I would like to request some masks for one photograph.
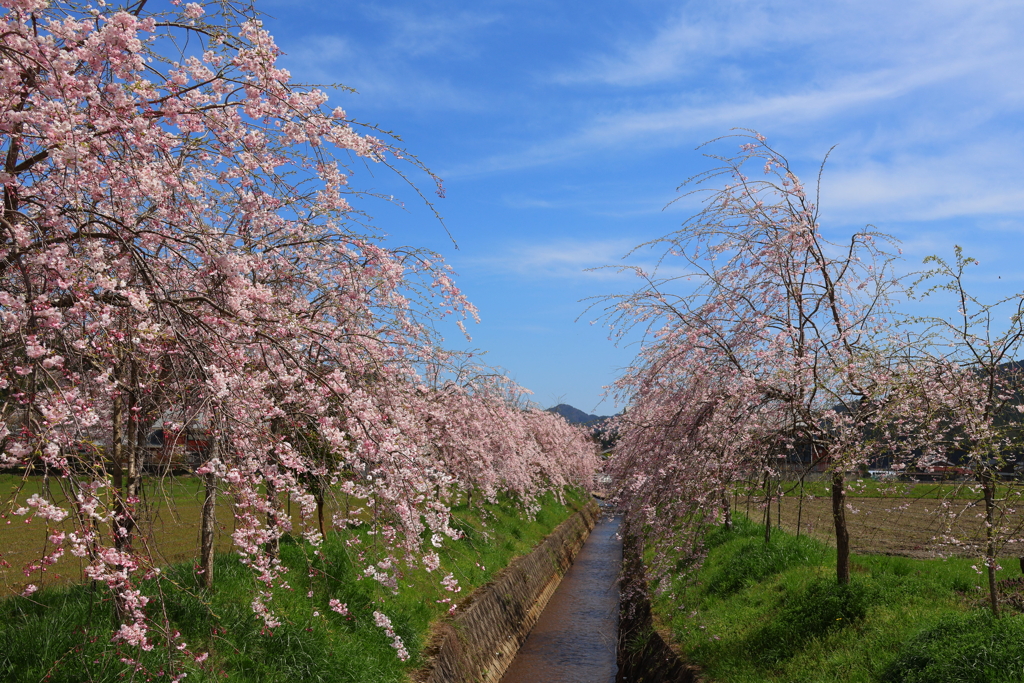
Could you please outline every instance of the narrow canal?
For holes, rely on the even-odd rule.
[[[617,671],[616,652],[618,630],[619,596],[618,576],[622,560],[622,540],[617,536],[622,516],[604,513],[547,605],[540,618],[503,677],[500,683],[614,683]]]

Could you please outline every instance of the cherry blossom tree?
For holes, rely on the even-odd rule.
[[[910,465],[924,472],[933,464],[955,462],[972,473],[983,504],[984,538],[980,547],[987,573],[990,609],[998,617],[997,558],[1001,551],[1023,541],[1022,531],[1012,520],[1022,494],[1012,486],[1021,471],[1020,428],[1022,369],[1016,358],[1024,342],[1021,293],[988,304],[970,293],[968,268],[979,263],[956,245],[952,261],[930,255],[924,263],[933,267],[921,274],[915,286],[923,288],[922,300],[940,299],[939,305],[956,309],[954,314],[919,316],[911,320],[923,328],[918,357],[900,369],[898,382],[894,384],[886,401],[887,426],[892,432],[891,442],[903,466]],[[951,529],[946,534],[953,543],[960,544],[974,540],[961,538]],[[971,508],[949,510],[951,524],[959,514],[969,514]]]
[[[704,208],[677,231],[643,246],[664,249],[662,263],[686,274],[665,276],[633,269],[643,284],[634,292],[605,299],[605,312],[614,328],[624,331],[642,327],[649,341],[639,357],[638,369],[627,374],[618,386],[631,405],[628,414],[658,415],[663,429],[679,427],[688,432],[708,417],[679,406],[696,387],[685,384],[706,381],[738,411],[733,431],[738,439],[757,433],[756,447],[763,458],[809,443],[814,459],[830,471],[839,583],[849,582],[849,536],[846,523],[845,472],[870,457],[872,444],[864,438],[873,419],[877,397],[884,394],[890,362],[882,344],[893,296],[900,288],[889,267],[896,256],[885,249],[891,238],[870,229],[852,234],[845,243],[832,243],[824,236],[816,199],[811,197],[786,160],[758,134],[745,131],[739,157],[709,156],[722,165],[688,180],[704,197]],[[686,466],[711,471],[723,452],[719,447],[686,448],[685,457],[709,461]],[[689,494],[699,508],[719,504],[720,496]],[[633,474],[645,481],[666,465],[657,461]],[[721,488],[722,477],[706,477],[705,487]],[[764,179],[751,179],[746,173],[756,165]],[[723,178],[727,182],[719,189],[701,187]],[[725,472],[735,470],[728,458],[722,461]],[[619,448],[637,450],[624,438]],[[712,372],[716,379],[700,379]]]
[[[772,406],[762,404],[726,362],[704,349],[684,347],[670,333],[665,341],[673,340],[671,351],[656,343],[644,351],[643,357],[651,363],[635,366],[619,385],[634,391],[630,406],[617,421],[619,440],[611,467],[624,486],[619,496],[633,512],[628,519],[633,530],[645,530],[650,543],[657,551],[650,564],[654,576],[674,569],[676,560],[672,556],[684,550],[699,557],[701,550],[701,535],[707,524],[719,522],[731,524],[730,489],[741,479],[767,470],[764,457],[777,430],[770,428]]]
[[[145,515],[142,493],[148,427],[159,418],[170,434],[198,428],[206,444],[199,470],[207,488],[202,537],[203,583],[212,585],[212,498],[218,488],[229,495],[235,520],[234,544],[262,585],[252,605],[270,628],[278,622],[268,604],[272,589],[288,585],[274,548],[284,533],[300,533],[315,547],[322,541],[325,489],[363,500],[393,547],[409,549],[408,562],[423,556],[423,538],[456,537],[448,517],[448,476],[462,486],[513,490],[525,497],[584,478],[594,452],[552,418],[519,411],[475,388],[451,406],[426,384],[421,369],[452,362],[426,320],[451,315],[460,321],[476,316],[438,254],[388,246],[358,203],[368,197],[348,185],[356,161],[420,174],[427,170],[383,135],[328,106],[324,91],[295,84],[277,62],[281,53],[255,13],[228,3],[173,3],[169,13],[149,13],[145,0],[119,7],[36,0],[0,0],[0,140],[4,205],[0,229],[0,468],[57,474],[68,506],[38,495],[12,504],[12,510],[51,525],[46,565],[66,550],[88,561],[87,576],[111,587],[121,627],[114,638],[147,650],[154,634],[137,577],[160,575],[154,560],[136,540]],[[479,442],[503,454],[482,459],[446,457]],[[299,504],[301,529],[282,510],[283,498]],[[77,526],[67,535],[56,528],[69,514]],[[394,581],[381,567],[366,567],[383,582]],[[160,634],[171,648],[175,635]]]

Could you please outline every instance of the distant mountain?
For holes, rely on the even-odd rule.
[[[560,415],[569,422],[575,424],[592,425],[610,418],[610,416],[601,416],[588,414],[568,404],[560,404],[546,410],[550,412]]]

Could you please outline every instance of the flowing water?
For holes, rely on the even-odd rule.
[[[500,683],[614,683],[617,671],[616,658],[619,606],[618,576],[622,560],[622,541],[617,536],[622,516],[605,514],[601,518],[548,603],[540,618],[503,677]]]

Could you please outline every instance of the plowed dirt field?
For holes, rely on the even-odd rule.
[[[978,556],[985,542],[984,502],[958,499],[946,501],[934,498],[852,498],[848,499],[847,519],[853,552],[886,554],[922,558],[945,556]],[[834,544],[834,536],[831,501],[828,497],[804,498],[800,524],[801,532]],[[1004,532],[1003,537],[1024,536],[1024,509],[1005,510],[997,526]],[[782,527],[796,534],[799,505],[799,497],[783,497],[781,508]],[[1024,544],[1006,541],[997,553],[1001,556],[1016,556],[1024,554]],[[751,509],[753,518],[758,519],[761,512],[755,508]],[[773,502],[772,517],[775,522],[778,506]]]

